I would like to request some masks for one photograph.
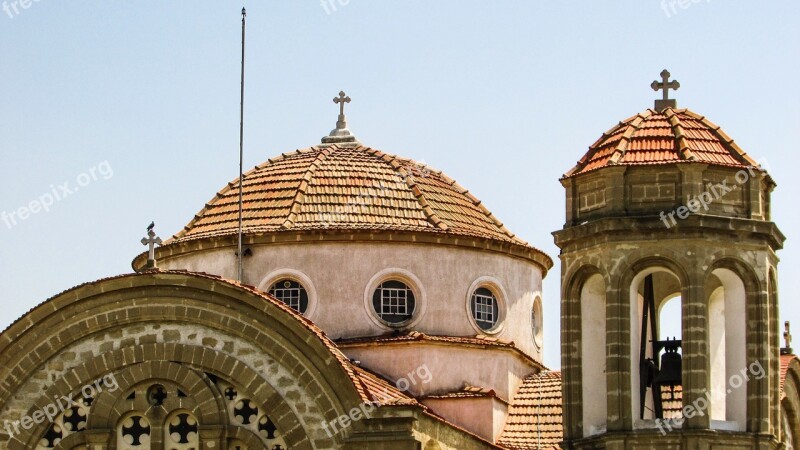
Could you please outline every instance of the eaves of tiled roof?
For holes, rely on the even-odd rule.
[[[419,399],[422,400],[426,400],[431,399],[435,400],[452,399],[475,398],[494,398],[504,403],[508,404],[508,401],[499,397],[494,390],[490,389],[473,386],[465,386],[461,389],[456,391],[428,395]]]
[[[404,345],[418,343],[428,343],[432,344],[505,349],[528,361],[539,370],[548,370],[546,367],[523,352],[511,341],[507,341],[484,335],[469,337],[430,335],[416,331],[411,331],[397,334],[393,333],[379,336],[339,339],[334,342],[341,348],[393,345]]]
[[[758,167],[758,163],[751,158],[718,126],[705,117],[686,109],[667,108],[660,112],[650,109],[624,120],[601,136],[578,162],[575,167],[565,174],[565,178],[587,173],[606,167],[621,165],[650,165],[688,163],[700,163],[718,166],[741,168]]]
[[[505,427],[498,440],[498,444],[502,445],[510,449],[523,450],[558,449],[563,437],[562,406],[562,380],[560,372],[541,372],[524,378],[522,385],[509,406],[509,413]]]

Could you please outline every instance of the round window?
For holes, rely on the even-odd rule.
[[[537,297],[534,301],[531,314],[531,321],[533,340],[537,347],[541,347],[542,343],[543,331],[543,315],[542,308],[541,299]]]
[[[396,325],[407,321],[412,318],[416,305],[415,297],[411,288],[403,282],[396,280],[389,280],[381,283],[374,292],[372,301],[374,310],[380,319],[390,324]]]
[[[308,307],[308,294],[303,285],[296,281],[289,279],[281,279],[272,285],[269,291],[270,294],[290,307],[299,313],[304,314]]]
[[[493,292],[487,288],[481,287],[474,291],[471,298],[471,310],[473,319],[480,328],[485,331],[493,330],[499,321],[499,306],[497,298]]]

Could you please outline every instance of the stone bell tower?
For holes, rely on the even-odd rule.
[[[778,448],[782,440],[780,428],[779,348],[776,250],[781,249],[785,238],[770,218],[770,196],[775,184],[764,168],[746,154],[724,131],[700,114],[679,107],[667,93],[680,87],[665,70],[651,86],[664,94],[654,107],[623,121],[600,137],[561,181],[566,190],[566,224],[554,234],[562,262],[562,362],[565,448],[574,449],[729,449]],[[665,323],[662,306],[679,301],[680,317],[667,324],[681,335],[666,335],[659,330]]]

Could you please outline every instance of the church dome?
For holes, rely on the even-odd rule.
[[[606,167],[622,165],[637,166],[657,165],[681,163],[698,163],[735,168],[758,167],[757,163],[753,160],[719,127],[703,116],[689,110],[667,107],[659,110],[649,109],[623,121],[606,132],[591,146],[586,154],[580,159],[575,167],[563,176],[567,178],[594,171]]]
[[[355,143],[332,143],[286,153],[269,160],[245,173],[243,195],[243,231],[247,235],[308,231],[373,231],[416,232],[487,239],[517,246],[528,245],[512,233],[475,197],[445,174],[412,160],[395,156]],[[167,243],[180,243],[194,240],[235,235],[238,229],[238,177],[217,193],[188,224]]]

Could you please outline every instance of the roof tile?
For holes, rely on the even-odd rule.
[[[717,126],[703,117],[689,110],[668,108],[661,112],[649,110],[625,120],[607,132],[591,146],[575,167],[564,176],[566,178],[616,164],[631,165],[644,165],[695,162],[742,168],[758,166],[734,141]]]

